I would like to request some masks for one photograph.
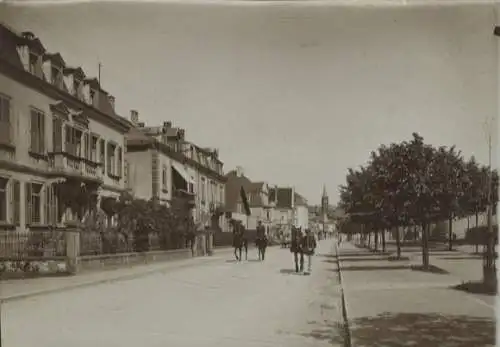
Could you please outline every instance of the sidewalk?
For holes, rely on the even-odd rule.
[[[411,270],[410,265],[414,260],[398,261],[387,261],[382,255],[357,248],[352,243],[344,242],[338,249],[348,319],[353,347],[377,347],[381,346],[392,347],[408,346],[421,347],[469,347],[495,346],[495,316],[494,305],[483,297],[454,290],[449,287],[460,283],[460,277],[455,274],[437,274]]]
[[[4,302],[24,299],[24,298],[57,292],[119,280],[126,280],[148,275],[154,273],[165,271],[172,271],[194,266],[207,265],[220,260],[230,257],[232,253],[232,248],[216,248],[213,256],[207,257],[200,257],[141,265],[125,268],[119,268],[100,271],[92,271],[79,273],[78,275],[61,277],[47,277],[19,280],[9,280],[0,282],[0,301]]]

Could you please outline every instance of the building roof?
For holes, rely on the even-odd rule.
[[[276,203],[276,207],[278,208],[291,209],[293,206],[293,188],[284,188],[276,187],[274,188],[270,188],[269,191],[269,200]]]
[[[297,193],[294,194],[295,204],[297,206],[308,206],[307,201],[304,197]]]
[[[73,104],[77,105],[81,108],[91,108],[99,111],[101,115],[108,116],[107,120],[113,121],[113,124],[119,125],[122,128],[128,128],[130,124],[123,118],[116,114],[114,109],[109,100],[108,94],[98,85],[99,101],[95,107],[84,102],[69,94],[68,88],[64,82],[61,90],[49,82],[42,70],[39,71],[38,76],[35,76],[25,70],[20,56],[17,49],[19,45],[35,46],[42,50],[45,56],[65,65],[63,57],[58,53],[50,53],[46,51],[39,39],[30,32],[18,33],[4,24],[0,24],[0,65],[2,68],[2,72],[8,72],[10,76],[31,87],[36,89],[45,94],[58,99],[61,94]],[[78,66],[74,69],[79,69],[82,71]]]
[[[252,182],[245,175],[238,176],[236,170],[232,170],[225,175],[226,179],[227,179],[225,187],[225,207],[227,212],[237,212],[237,208],[238,202],[242,201],[241,194],[241,189],[248,193],[252,184]]]

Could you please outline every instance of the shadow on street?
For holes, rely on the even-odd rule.
[[[340,271],[371,271],[390,270],[406,270],[410,269],[410,265],[388,265],[386,266],[342,266],[340,267]],[[331,269],[331,271],[339,271],[336,269]]]
[[[303,275],[303,274],[299,272],[295,272],[295,270],[293,269],[280,269],[280,273],[282,274],[291,275]]]
[[[364,258],[360,257],[351,258],[339,257],[339,259],[343,262],[353,262],[372,261],[388,261],[388,257],[387,256],[385,257],[368,257]]]
[[[489,319],[466,316],[455,316],[439,314],[428,314],[406,313],[392,314],[388,313],[373,317],[365,317],[351,321],[351,335],[353,339],[353,344],[358,347],[399,347],[403,346],[422,347],[483,347],[495,345],[495,322]]]
[[[483,257],[479,255],[472,255],[470,256],[445,256],[437,257],[438,259],[453,260],[475,260],[482,259]]]

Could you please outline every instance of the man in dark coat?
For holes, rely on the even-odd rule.
[[[258,223],[256,231],[256,245],[258,249],[259,260],[264,260],[265,258],[265,251],[267,247],[267,238],[265,228],[262,224],[262,221],[258,221]]]
[[[302,248],[302,233],[300,228],[298,228],[292,227],[291,243],[290,250],[294,255],[295,269],[296,273],[304,271],[303,270],[304,260]],[[300,259],[300,263],[299,265],[299,261]]]

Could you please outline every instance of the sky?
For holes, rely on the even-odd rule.
[[[240,165],[251,180],[293,186],[312,204],[318,203],[325,183],[332,203],[338,202],[338,185],[345,183],[346,169],[365,164],[371,152],[381,144],[410,139],[412,132],[419,132],[427,142],[438,145],[456,145],[466,156],[475,155],[479,161],[486,162],[489,154],[483,123],[497,116],[498,44],[492,32],[496,20],[492,5],[429,7],[355,7],[261,2],[243,6],[235,2],[228,5],[211,5],[167,3],[105,3],[34,6],[11,6],[0,9],[0,20],[17,30],[34,32],[49,51],[60,52],[69,65],[82,67],[89,76],[97,76],[98,62],[102,63],[101,77],[102,87],[116,98],[116,109],[121,116],[128,117],[132,108],[138,110],[141,120],[152,126],[169,120],[186,130],[187,139],[201,146],[218,148],[226,172]],[[496,145],[497,122],[490,124]]]

